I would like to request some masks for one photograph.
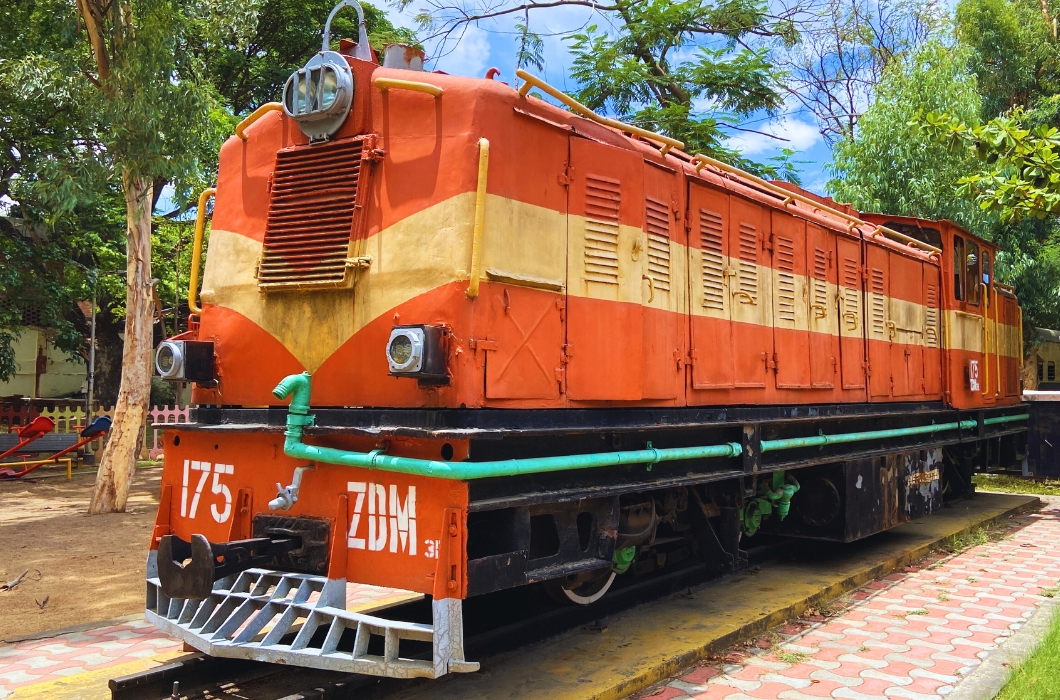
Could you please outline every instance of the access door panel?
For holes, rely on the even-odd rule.
[[[490,305],[489,345],[485,353],[486,397],[490,399],[555,399],[559,397],[562,366],[563,327],[562,316],[563,297],[558,294],[515,286],[491,284],[485,286]]]
[[[771,269],[764,248],[768,234],[769,218],[763,206],[733,196],[730,200],[731,223],[729,229],[730,273],[729,295],[731,304],[734,374],[734,385],[739,388],[764,388],[768,377],[775,365],[773,354]]]
[[[811,386],[808,298],[806,222],[781,212],[771,212],[773,251],[771,273],[773,304],[772,314],[777,388],[806,389]]]
[[[924,394],[923,355],[923,338],[925,331],[923,262],[889,251],[889,280],[890,290],[886,326],[891,345],[892,394],[896,397],[908,397]]]
[[[867,272],[864,315],[866,320],[866,333],[868,352],[868,374],[869,394],[871,398],[888,399],[891,394],[891,354],[892,330],[888,324],[888,299],[890,291],[889,276],[889,251],[873,245],[867,245],[865,250]]]
[[[643,359],[643,319],[641,306],[645,255],[641,249],[644,221],[643,160],[636,153],[574,137],[570,141],[570,181],[568,198],[567,313],[567,394],[573,400],[636,400],[642,397]]]
[[[837,274],[839,285],[837,292],[836,303],[839,315],[840,371],[843,389],[864,389],[866,368],[865,364],[865,325],[863,309],[862,242],[841,236],[836,236]]]
[[[689,289],[692,353],[693,360],[692,383],[694,389],[731,389],[734,385],[734,375],[730,318],[732,300],[729,291],[729,195],[694,183],[689,186],[688,216],[690,225],[688,252]]]
[[[811,387],[815,389],[833,389],[839,369],[839,327],[840,315],[836,299],[837,279],[835,244],[835,235],[809,222],[806,226],[807,236],[807,283],[810,372]]]
[[[642,283],[643,327],[643,397],[653,399],[673,399],[681,396],[683,389],[683,359],[686,353],[681,331],[686,328],[687,289],[683,226],[679,226],[676,214],[679,210],[676,174],[645,163],[643,167],[645,225],[638,255],[643,257]]]

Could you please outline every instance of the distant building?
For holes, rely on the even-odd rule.
[[[20,396],[30,398],[83,398],[87,388],[87,367],[80,357],[63,352],[48,340],[46,332],[32,327],[24,327],[14,342],[16,373],[8,382],[0,382],[0,397]]]
[[[1028,389],[1049,390],[1060,390],[1060,332],[1048,329],[1036,328],[1037,336],[1036,341],[1028,352],[1025,360],[1023,374],[1024,388]]]

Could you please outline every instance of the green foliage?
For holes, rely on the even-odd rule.
[[[1018,220],[1028,216],[1039,218],[1060,216],[1060,131],[1053,127],[1041,125],[1031,130],[1021,126],[1026,114],[1019,106],[1010,113],[994,119],[983,125],[968,125],[957,115],[949,113],[941,115],[929,111],[919,123],[921,130],[956,153],[971,152],[984,167],[958,180],[958,194],[976,199],[981,209],[998,212],[1003,221]]]
[[[1015,107],[1031,105],[1039,97],[1060,93],[1060,50],[1053,34],[1053,17],[1043,13],[1042,0],[959,0],[955,14],[957,34],[962,44],[972,51],[970,64],[977,77],[982,98],[983,122],[992,119]]]
[[[935,219],[947,218],[980,235],[989,233],[990,220],[971,203],[954,196],[954,184],[976,164],[970,153],[952,151],[909,124],[922,110],[944,111],[972,122],[978,118],[980,103],[975,78],[966,71],[967,53],[937,40],[932,40],[913,53],[890,64],[877,88],[875,99],[861,118],[856,139],[841,141],[833,151],[833,180],[827,185],[833,196],[862,210]]]
[[[325,22],[337,0],[263,0],[257,13],[254,29],[244,40],[238,34],[238,26],[227,32],[220,42],[199,41],[194,49],[206,68],[207,75],[233,114],[244,114],[267,102],[279,100],[284,82],[291,73],[304,65],[311,56],[320,50]],[[370,44],[379,51],[388,43],[404,43],[419,45],[413,31],[393,26],[383,11],[366,2],[362,2]],[[339,40],[344,37],[356,39],[358,33],[356,12],[348,7],[337,14],[332,25],[332,47],[337,49]]]
[[[776,167],[748,162],[726,146],[724,126],[758,111],[775,114],[782,105],[781,89],[766,47],[750,48],[744,40],[755,32],[772,33],[791,41],[795,36],[789,24],[770,25],[766,5],[747,0],[725,0],[716,4],[693,0],[649,0],[645,2],[618,2],[615,16],[619,21],[606,33],[594,24],[570,37],[574,60],[570,76],[581,86],[575,97],[594,110],[605,110],[639,126],[666,133],[685,142],[687,151],[705,153],[772,176],[778,175]]]

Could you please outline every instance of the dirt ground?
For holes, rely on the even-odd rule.
[[[30,573],[14,591],[0,591],[0,640],[143,612],[146,554],[157,508],[161,468],[138,468],[125,513],[90,516],[86,512],[96,472],[76,473],[69,482],[64,475],[0,482],[0,585],[12,580],[28,567]]]

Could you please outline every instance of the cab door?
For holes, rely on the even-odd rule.
[[[644,210],[643,159],[635,153],[573,136],[570,140],[568,207],[567,291],[567,393],[571,400],[637,400],[643,397],[644,354],[642,301],[643,273],[646,257],[643,247]]]
[[[835,235],[814,224],[807,222],[807,284],[810,373],[810,381],[812,389],[831,389],[835,387],[836,376],[839,372],[839,329],[840,315],[831,290],[837,290]]]
[[[890,293],[890,256],[887,250],[876,245],[868,244],[865,249],[867,274],[865,295],[866,343],[868,351],[868,386],[870,399],[879,400],[887,400],[891,395],[892,366],[891,368],[893,330],[889,323],[888,312],[888,300]]]
[[[687,235],[676,214],[682,209],[679,204],[676,172],[644,162],[643,167],[644,197],[644,229],[640,245],[635,247],[638,257],[642,256],[641,292],[643,311],[643,398],[648,399],[676,399],[683,396],[684,382],[683,359],[686,354],[684,336],[681,331],[686,328],[687,289],[685,248]]]

